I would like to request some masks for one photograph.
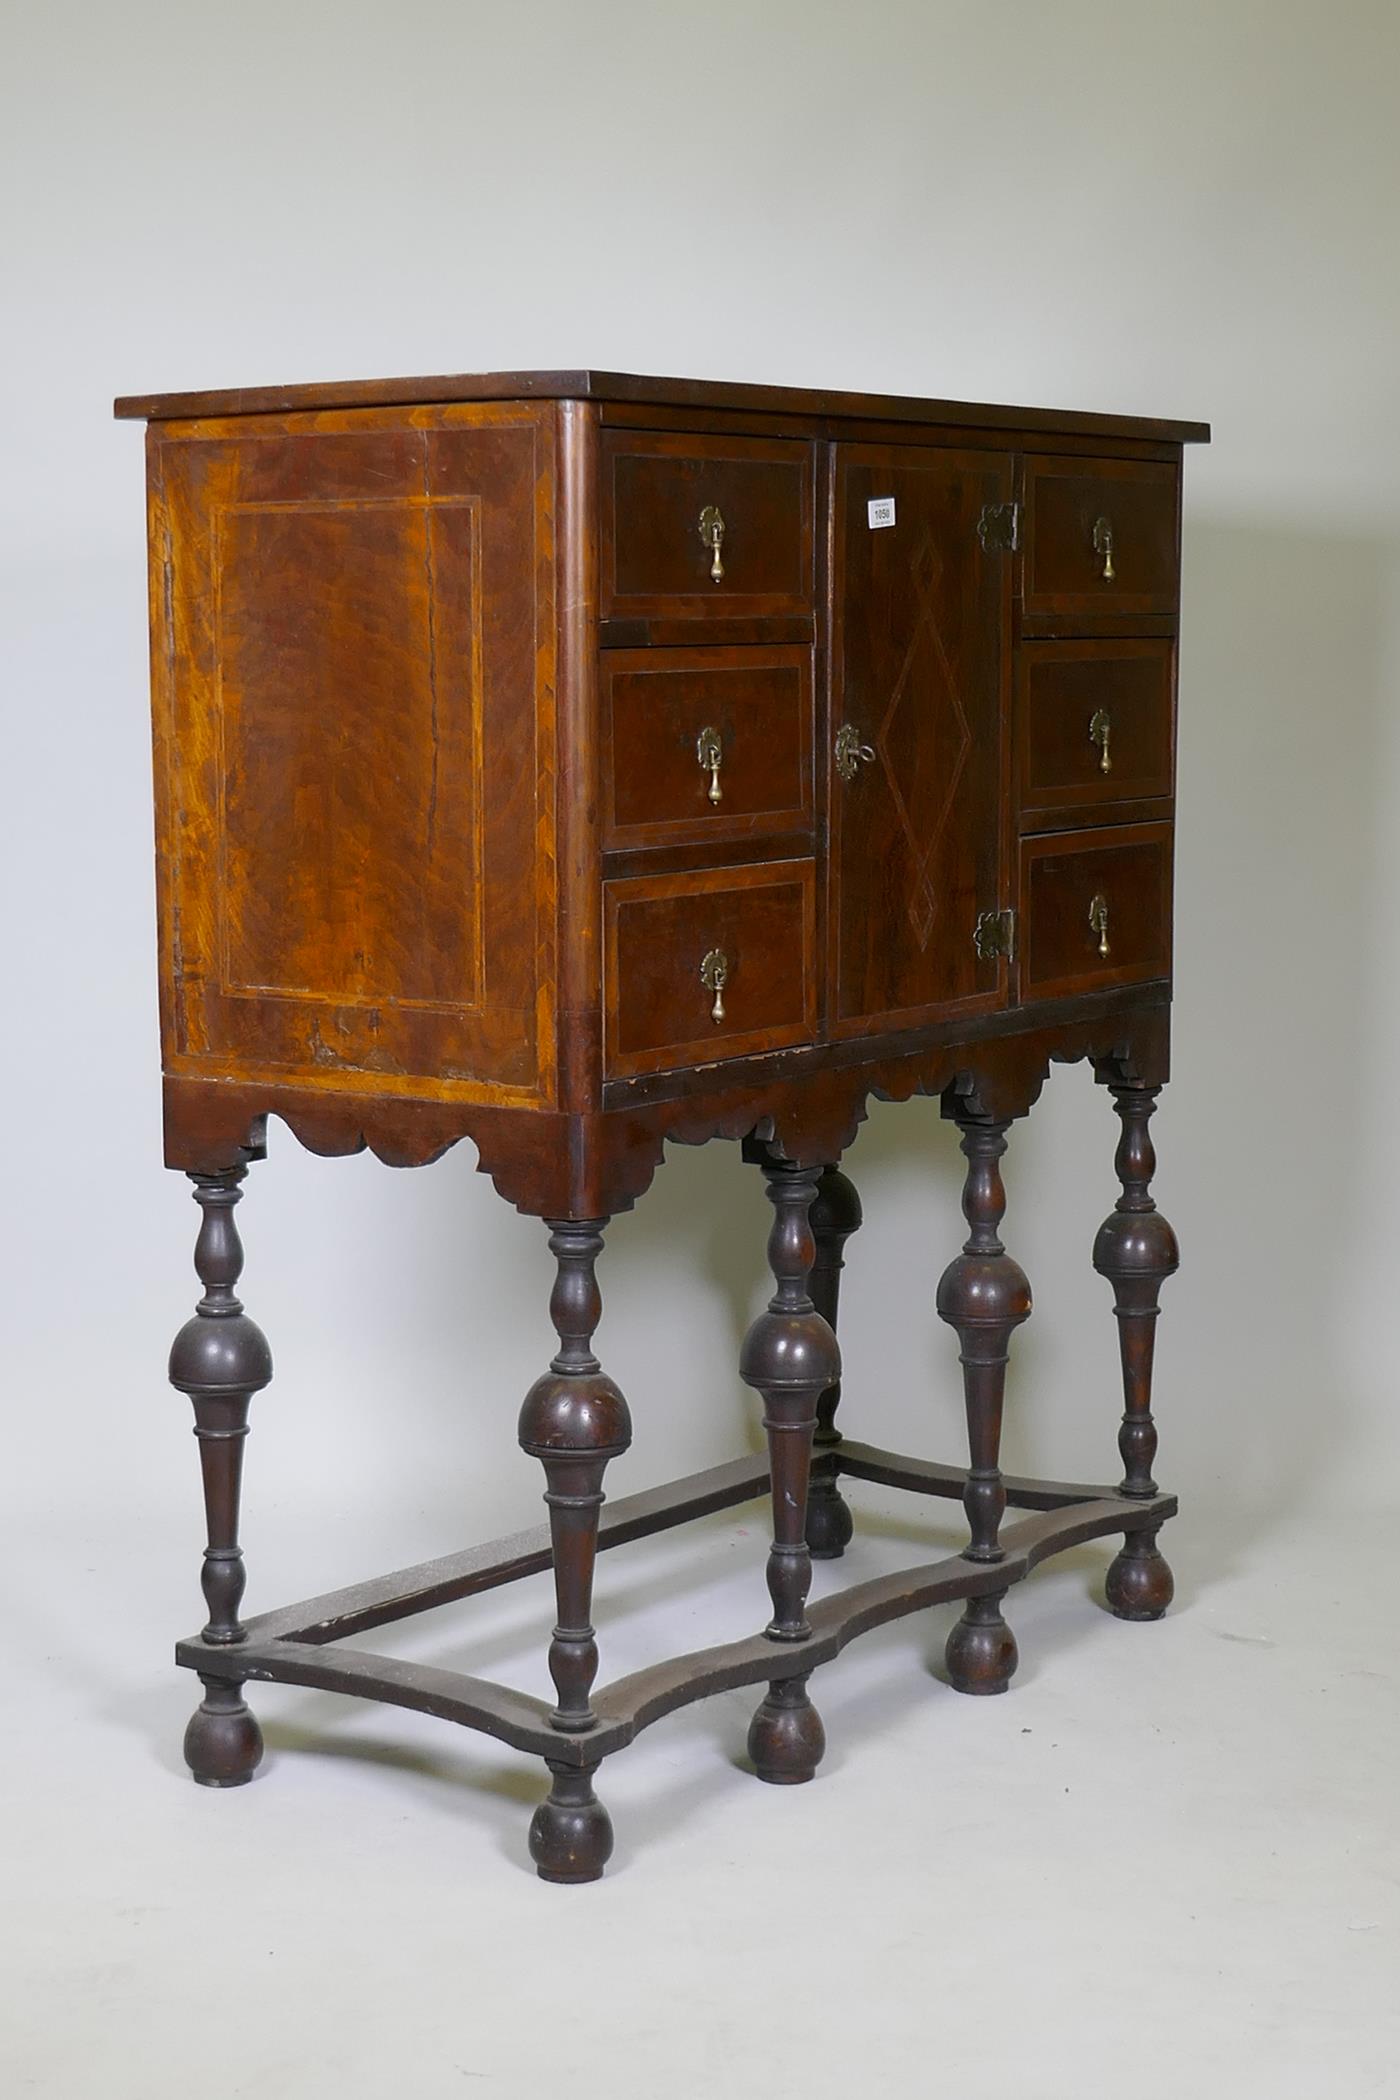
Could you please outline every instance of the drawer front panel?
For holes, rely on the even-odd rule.
[[[1089,813],[1103,803],[1165,797],[1172,793],[1174,646],[1168,639],[1025,643],[1020,653],[1017,682],[1019,797],[1022,816],[1077,810]]]
[[[806,830],[812,825],[812,656],[807,648],[610,651],[601,656],[601,684],[605,745],[604,843],[609,849],[742,838],[759,831]]]
[[[1171,932],[1172,827],[1166,823],[1121,827],[1089,834],[1030,838],[1021,842],[1022,1000],[1064,996],[1167,976],[1170,972]]]
[[[1071,613],[1088,615],[1171,614],[1177,607],[1179,554],[1178,476],[1175,466],[1147,462],[1102,461],[1032,455],[1026,459],[1024,605],[1027,613]]]
[[[811,1039],[815,1026],[815,882],[813,861],[795,861],[607,882],[604,887],[606,950],[605,1032],[607,1069],[613,1075],[632,1075],[794,1045]],[[722,958],[722,985],[704,965],[713,957]]]
[[[603,617],[789,616],[810,613],[813,605],[813,449],[799,441],[607,432],[602,445],[601,613]]]

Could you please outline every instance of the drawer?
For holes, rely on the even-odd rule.
[[[813,448],[804,442],[609,431],[602,438],[600,584],[602,617],[797,616],[813,611]]]
[[[1031,455],[1025,463],[1025,525],[1024,608],[1027,613],[1115,614],[1172,614],[1178,603],[1179,531],[1178,474],[1174,465]]]
[[[1024,817],[1092,810],[1100,804],[1169,796],[1173,787],[1174,645],[1170,640],[1099,640],[1023,643],[1017,670],[1017,740],[1019,805]]]
[[[815,864],[809,859],[608,882],[604,884],[605,958],[605,1048],[607,1068],[612,1075],[638,1074],[788,1046],[810,1040],[815,1029]],[[723,982],[717,986],[708,959],[720,960]]]
[[[1160,823],[1022,840],[1021,850],[1021,996],[1023,1001],[1076,994],[1169,975],[1171,946],[1172,826]]]
[[[810,830],[813,820],[812,751],[812,653],[804,648],[607,651],[602,654],[600,678],[604,732],[604,844],[614,848],[741,839],[758,831]]]

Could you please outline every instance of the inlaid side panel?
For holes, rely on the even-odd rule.
[[[224,755],[218,846],[223,876],[215,892],[223,990],[364,1007],[400,1004],[479,1008],[482,988],[482,717],[480,500],[230,505],[213,513],[217,711]]]
[[[408,1093],[445,1089],[527,1100],[549,1090],[552,857],[539,849],[552,829],[553,658],[552,427],[549,410],[519,406],[180,425],[152,434],[151,483],[155,675],[166,979],[166,1066],[245,1078],[260,1071]]]

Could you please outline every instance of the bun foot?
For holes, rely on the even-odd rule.
[[[1001,1615],[1001,1598],[1004,1593],[970,1599],[963,1615],[950,1633],[945,1652],[946,1668],[954,1690],[978,1697],[1005,1692],[1019,1662],[1016,1639]]]
[[[758,1777],[769,1784],[790,1785],[811,1781],[826,1749],[825,1733],[819,1714],[807,1696],[806,1678],[792,1678],[771,1684],[750,1725],[746,1746]]]
[[[206,1696],[188,1724],[183,1745],[185,1760],[196,1782],[209,1787],[228,1788],[248,1783],[263,1757],[264,1744],[258,1722],[243,1700],[241,1685],[202,1677]]]
[[[805,1535],[811,1558],[822,1560],[840,1558],[853,1537],[854,1527],[852,1512],[833,1482],[814,1480],[810,1486]]]
[[[529,1849],[540,1879],[559,1884],[586,1883],[600,1879],[614,1846],[614,1832],[608,1812],[593,1792],[593,1770],[549,1765],[554,1781],[549,1797],[536,1808],[529,1830]]]
[[[1161,1619],[1174,1597],[1174,1579],[1168,1563],[1157,1548],[1155,1532],[1138,1531],[1127,1535],[1122,1548],[1111,1564],[1106,1578],[1105,1591],[1107,1604],[1114,1615],[1128,1622],[1148,1622]]]

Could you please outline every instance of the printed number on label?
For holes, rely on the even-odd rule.
[[[896,524],[896,504],[893,496],[872,499],[868,500],[868,523],[871,530],[892,527]]]

